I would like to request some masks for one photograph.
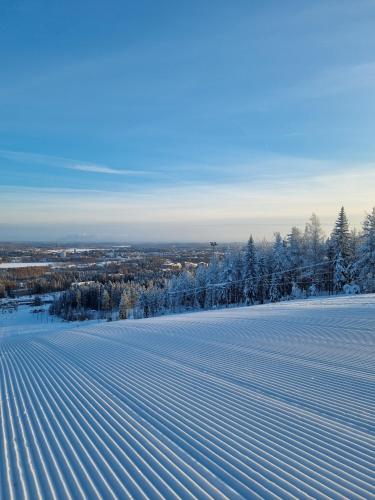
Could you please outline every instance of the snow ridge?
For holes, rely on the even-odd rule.
[[[375,454],[374,415],[375,294],[292,302],[97,325],[72,329],[35,330],[28,335],[0,335],[1,368],[0,375],[1,404],[0,497],[8,499],[63,498],[178,498],[327,498],[368,498],[375,495],[374,458]]]

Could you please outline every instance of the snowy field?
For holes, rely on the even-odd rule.
[[[46,267],[51,266],[55,263],[47,262],[32,262],[28,263],[22,262],[18,262],[16,263],[0,263],[0,269],[16,269],[20,268],[39,267]]]
[[[1,402],[0,497],[5,499],[70,498],[209,498],[375,498],[374,386],[375,370],[375,294],[289,302],[279,304],[187,314],[144,320],[73,326],[62,323],[34,325],[28,329],[0,327],[1,365]]]

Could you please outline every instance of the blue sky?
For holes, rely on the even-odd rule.
[[[250,232],[259,238],[304,222],[315,210],[328,231],[342,203],[354,224],[358,224],[375,202],[375,127],[375,3],[371,0],[312,1],[159,1],[2,1],[0,5],[0,238],[43,239],[86,233],[97,239],[154,240],[245,240]]]

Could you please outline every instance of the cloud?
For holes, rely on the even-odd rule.
[[[122,175],[137,176],[150,175],[149,171],[142,170],[120,169],[103,165],[88,163],[62,157],[26,152],[11,151],[5,150],[0,150],[0,156],[12,161],[37,165],[44,165],[57,168],[61,168],[91,173],[95,173],[113,175]]]
[[[18,224],[62,224],[74,226],[78,224],[96,226],[116,225],[129,228],[129,237],[136,239],[139,234],[138,225],[149,229],[142,238],[149,240],[158,240],[162,238],[170,241],[178,239],[195,240],[208,238],[245,240],[250,230],[258,238],[271,236],[273,231],[279,229],[285,231],[293,225],[303,225],[313,211],[328,222],[329,230],[341,205],[345,206],[353,224],[360,224],[366,210],[370,210],[374,203],[375,171],[372,165],[359,164],[350,166],[335,173],[329,170],[324,174],[314,171],[308,176],[291,180],[280,178],[222,184],[185,184],[165,186],[151,186],[125,193],[120,191],[112,192],[82,192],[48,191],[35,188],[31,191],[23,190],[15,186],[12,191],[9,186],[0,199],[0,222]],[[207,234],[200,228],[207,228]]]
[[[99,173],[105,174],[124,175],[146,175],[151,172],[146,171],[114,169],[114,168],[99,165],[81,164],[74,164],[72,165],[66,165],[65,168],[86,172]]]
[[[262,98],[258,98],[256,103],[252,102],[248,105],[234,106],[233,111],[237,113],[243,113],[255,108],[262,111],[269,111],[281,105],[290,104],[294,106],[298,103],[307,101],[311,101],[328,98],[332,99],[339,95],[352,94],[359,95],[364,94],[374,96],[375,80],[375,61],[370,61],[365,63],[333,66],[328,69],[323,70],[308,78],[307,77],[285,87],[280,86]],[[373,99],[368,98],[370,103]],[[304,133],[299,130],[298,134]]]
[[[294,99],[315,98],[329,96],[349,92],[355,90],[367,88],[372,90],[375,83],[375,62],[370,62],[361,64],[341,66],[335,67],[318,75],[310,80],[295,86],[290,89],[289,93]]]

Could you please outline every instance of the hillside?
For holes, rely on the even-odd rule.
[[[322,498],[368,498],[375,495],[374,459],[375,453],[374,424],[375,294],[290,302],[245,308],[211,311],[140,320],[86,325],[71,329],[65,324],[35,326],[32,331],[0,329],[1,365],[1,419],[0,497],[8,499],[65,498],[183,497]]]

